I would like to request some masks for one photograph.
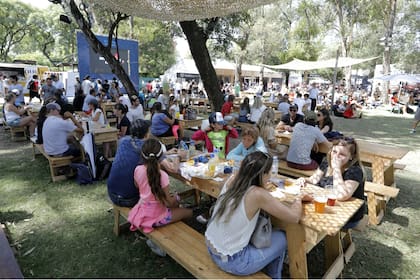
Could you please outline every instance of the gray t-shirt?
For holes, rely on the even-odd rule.
[[[54,97],[54,92],[55,94],[56,88],[52,85],[50,86],[46,84],[42,86],[41,90],[44,95],[43,97],[44,101],[44,102],[49,99],[53,97]]]
[[[76,128],[72,121],[63,119],[59,116],[48,116],[44,123],[42,131],[43,135],[43,143],[45,152],[49,155],[60,155],[67,151],[69,147],[67,143],[67,135],[71,132],[75,130]]]
[[[287,158],[287,161],[299,164],[310,164],[311,162],[310,154],[314,143],[320,143],[328,141],[318,127],[314,127],[303,123],[297,123],[294,127],[293,133],[289,147]]]

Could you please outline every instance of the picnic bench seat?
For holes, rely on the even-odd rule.
[[[259,272],[252,275],[239,277],[225,272],[219,269],[210,257],[206,246],[204,236],[183,222],[180,221],[175,223],[166,225],[155,229],[150,233],[143,233],[161,248],[170,256],[181,265],[195,277],[199,279],[205,279],[209,278],[214,279],[231,278],[240,278],[263,279],[269,278],[266,274]],[[120,215],[126,219],[127,219],[130,208],[113,205],[114,215],[114,232],[118,237],[120,230]]]
[[[369,224],[375,225],[379,224],[383,217],[385,213],[386,208],[386,204],[390,198],[394,198],[398,196],[399,190],[398,188],[387,186],[380,184],[375,183],[366,181],[365,184],[365,194],[368,200],[368,206]]]
[[[71,156],[57,157],[48,155],[45,151],[42,144],[37,144],[33,142],[32,141],[33,149],[33,154],[35,158],[35,149],[37,150],[48,160],[50,169],[51,177],[52,181],[55,182],[68,179],[67,178],[67,176],[63,174],[60,174],[59,169],[68,166],[73,162],[74,158],[75,157]]]
[[[13,252],[10,246],[5,234],[3,230],[3,225],[0,224],[0,279],[23,279],[23,276],[19,266],[16,260]]]
[[[160,142],[162,143],[166,146],[174,145],[176,142],[177,138],[174,136],[169,136],[167,137],[157,137]]]
[[[27,140],[27,136],[26,127],[24,126],[20,127],[8,126],[5,121],[4,124],[4,126],[5,130],[9,130],[11,136],[11,140],[14,141],[23,141]]]
[[[313,173],[314,175],[315,170],[303,170],[292,168],[288,166],[286,161],[281,160],[279,163],[279,173],[283,175],[291,176],[296,178],[301,177],[308,177],[312,176]]]
[[[247,128],[255,127],[255,124],[242,122],[236,122],[235,125],[235,127],[239,127],[241,130],[245,130],[243,129]]]

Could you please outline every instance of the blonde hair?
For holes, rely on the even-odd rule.
[[[268,141],[268,137],[275,124],[274,117],[275,119],[275,114],[273,109],[271,108],[266,108],[261,115],[260,119],[258,120],[257,127],[258,127],[261,138],[263,139],[265,143]]]
[[[263,102],[261,97],[257,96],[256,98],[255,96],[254,102],[252,106],[254,108],[259,108],[263,106]]]

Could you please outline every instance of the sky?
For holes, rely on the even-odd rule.
[[[47,7],[52,4],[47,0],[18,0],[21,2],[25,2],[23,3],[29,4],[35,7],[43,9],[47,8]]]

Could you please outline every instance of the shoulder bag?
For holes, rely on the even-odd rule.
[[[270,246],[271,244],[272,225],[270,216],[265,212],[261,210],[257,221],[256,226],[250,240],[250,242],[254,247],[259,248],[265,248]]]

